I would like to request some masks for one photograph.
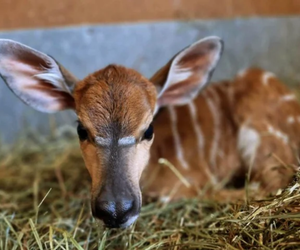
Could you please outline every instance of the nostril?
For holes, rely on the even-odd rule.
[[[124,201],[120,203],[118,209],[120,210],[117,212],[120,212],[120,214],[127,215],[129,213],[130,213],[134,206],[134,202],[132,201]]]
[[[110,201],[102,201],[97,200],[94,208],[95,208],[93,212],[94,216],[104,221],[105,224],[110,227],[118,227],[118,225],[122,224],[127,221],[130,217],[136,214],[134,203],[134,201],[129,200],[125,200],[116,202]]]
[[[96,205],[96,215],[101,219],[107,218],[112,219],[117,218],[116,203],[107,201],[102,201],[97,204]]]

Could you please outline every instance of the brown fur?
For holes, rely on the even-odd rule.
[[[76,105],[76,110],[79,119],[90,134],[90,140],[81,142],[81,147],[86,165],[92,177],[92,189],[93,197],[96,197],[107,174],[103,163],[105,156],[104,150],[95,145],[95,137],[112,138],[114,128],[118,131],[119,137],[134,136],[138,141],[153,119],[152,114],[155,107],[156,93],[155,86],[141,75],[135,71],[121,66],[111,65],[90,75],[76,85],[74,92],[74,97]],[[136,164],[148,160],[150,143],[143,143],[138,147],[128,149],[130,156],[125,164],[132,169],[120,172],[121,178],[127,179],[136,190],[139,190],[138,184],[141,173],[146,162],[140,166]],[[136,162],[132,158],[138,158]]]
[[[243,76],[238,76],[235,80],[213,84],[207,88],[193,101],[197,111],[196,119],[203,132],[205,142],[203,152],[199,152],[196,133],[188,105],[176,107],[178,135],[181,139],[181,143],[183,154],[189,166],[189,170],[182,168],[177,158],[171,126],[170,114],[167,108],[163,108],[154,120],[155,138],[151,151],[151,159],[143,178],[146,194],[157,196],[165,196],[170,194],[175,187],[179,188],[172,198],[177,198],[197,195],[198,190],[209,184],[216,184],[239,173],[245,176],[250,166],[243,160],[237,147],[238,132],[243,123],[256,130],[261,137],[261,142],[256,155],[251,176],[254,181],[261,182],[263,188],[269,192],[286,185],[293,174],[293,170],[281,163],[296,164],[296,155],[294,150],[299,146],[300,123],[286,124],[287,116],[295,116],[300,115],[300,105],[295,101],[287,101],[280,104],[278,100],[283,96],[291,93],[277,78],[269,78],[267,86],[263,86],[262,79],[265,72],[259,69],[248,69]],[[135,71],[118,66],[110,66],[89,76],[76,86],[74,93],[78,117],[91,134],[92,139],[95,135],[108,136],[110,124],[115,121],[120,123],[120,127],[123,136],[132,135],[139,137],[141,132],[140,127],[144,122],[149,125],[150,121],[142,122],[144,114],[153,112],[156,98],[154,88],[152,84]],[[96,194],[102,181],[100,158],[101,150],[96,148],[91,142],[82,142],[81,146],[85,161],[93,180],[93,189]],[[220,137],[218,141],[215,163],[211,162],[210,157],[215,133],[213,113],[209,106],[208,101],[212,102],[218,114],[219,124],[218,132]],[[176,176],[168,168],[158,165],[158,158],[167,158],[193,186],[187,189]],[[291,140],[287,146],[274,135],[266,135],[268,124],[288,135]],[[135,166],[137,173],[131,183],[137,183],[142,171]],[[116,98],[121,98],[117,101],[124,104],[117,108],[112,106]],[[139,152],[131,152],[131,157]],[[242,192],[238,191],[238,198]],[[274,158],[273,153],[279,158]],[[149,150],[149,144],[145,150]]]
[[[154,110],[155,104],[155,89],[151,83],[135,71],[124,67],[111,65],[87,77],[75,87],[74,93],[74,97],[76,105],[76,111],[79,118],[94,136],[99,135],[107,138],[110,129],[111,123],[116,123],[122,130],[121,136],[133,135],[138,136],[140,131],[136,131],[137,126],[145,114]],[[116,108],[116,102],[119,105]]]
[[[194,101],[197,111],[197,120],[205,137],[205,145],[201,156],[197,146],[197,136],[192,126],[191,115],[186,105],[176,108],[177,118],[177,127],[180,137],[184,156],[190,168],[185,170],[180,164],[176,156],[169,112],[166,108],[160,112],[154,122],[156,138],[151,149],[151,160],[144,177],[148,194],[159,196],[168,196],[180,180],[168,168],[158,164],[158,159],[162,157],[168,159],[194,187],[187,189],[183,184],[172,198],[186,197],[195,195],[196,191],[208,184],[217,184],[223,180],[237,174],[245,176],[250,167],[244,160],[237,147],[238,131],[244,124],[256,130],[260,137],[261,142],[257,150],[251,175],[252,180],[261,183],[261,187],[267,192],[275,191],[287,185],[295,170],[288,164],[297,164],[297,152],[299,144],[300,123],[296,121],[292,124],[288,124],[287,120],[289,116],[296,117],[300,115],[300,104],[295,100],[279,102],[283,96],[292,94],[277,78],[273,77],[268,79],[268,86],[262,84],[263,75],[267,73],[262,70],[253,68],[246,71],[243,76],[238,76],[232,81],[213,84],[200,93]],[[209,158],[212,148],[214,133],[213,116],[206,100],[213,102],[219,115],[220,127],[218,128],[220,135],[215,165],[213,165]],[[287,144],[272,134],[268,134],[267,128],[268,124],[282,133],[286,133],[289,139]],[[216,182],[209,176],[208,171],[214,176]],[[242,192],[238,192],[241,199],[240,194],[246,195]],[[152,173],[155,177],[149,178]]]

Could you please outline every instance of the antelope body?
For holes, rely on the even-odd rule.
[[[235,79],[212,84],[199,93],[195,99],[183,106],[170,106],[161,110],[157,115],[153,123],[156,137],[151,148],[151,158],[145,174],[145,182],[150,179],[147,192],[151,195],[162,197],[167,200],[197,195],[198,189],[208,184],[216,185],[226,179],[232,180],[238,177],[244,179],[251,166],[251,181],[260,184],[261,192],[267,193],[275,191],[287,185],[294,173],[300,144],[300,106],[294,94],[271,73],[257,68],[250,68],[240,72]],[[166,167],[158,167],[157,161],[162,157],[168,159],[181,173],[183,177],[190,182],[192,187],[186,187],[179,178]],[[176,187],[176,192],[171,191]]]
[[[10,89],[25,103],[42,112],[55,112],[66,109],[73,109],[78,117],[78,133],[84,160],[92,179],[92,214],[105,222],[107,227],[127,227],[137,219],[141,206],[140,179],[146,194],[162,197],[178,198],[196,195],[198,189],[209,183],[215,184],[231,176],[245,174],[253,164],[251,177],[267,190],[272,191],[287,184],[294,171],[285,165],[295,163],[299,142],[300,107],[291,92],[271,74],[258,69],[249,69],[240,74],[234,80],[210,86],[204,89],[221,55],[223,44],[219,38],[209,37],[193,44],[177,54],[149,80],[134,70],[116,65],[111,65],[88,76],[82,80],[77,79],[51,57],[17,42],[9,40],[0,40],[0,74]],[[167,158],[190,184],[189,188],[182,186],[177,176],[168,169],[158,164],[158,158]],[[176,192],[169,196],[176,186]],[[271,152],[278,158],[270,157]]]

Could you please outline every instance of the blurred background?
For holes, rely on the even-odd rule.
[[[0,37],[16,40],[51,55],[77,76],[81,78],[94,71],[110,63],[117,63],[134,68],[149,77],[175,54],[184,47],[207,35],[216,35],[222,37],[225,42],[225,50],[219,66],[215,72],[213,80],[232,78],[241,69],[251,66],[258,66],[273,72],[288,85],[297,86],[300,82],[300,0],[142,0],[54,0],[50,1],[26,0],[0,0]],[[76,118],[72,112],[65,112],[55,115],[42,114],[26,106],[14,96],[0,79],[0,135],[2,140],[9,143],[13,142],[25,131],[35,134],[44,135],[66,133],[75,133],[75,122]]]

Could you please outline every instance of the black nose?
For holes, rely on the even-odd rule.
[[[96,200],[93,211],[93,215],[103,221],[106,226],[110,228],[114,228],[125,227],[129,226],[135,219],[137,217],[138,211],[135,201],[130,199],[123,199],[115,201],[104,199],[99,196]]]

